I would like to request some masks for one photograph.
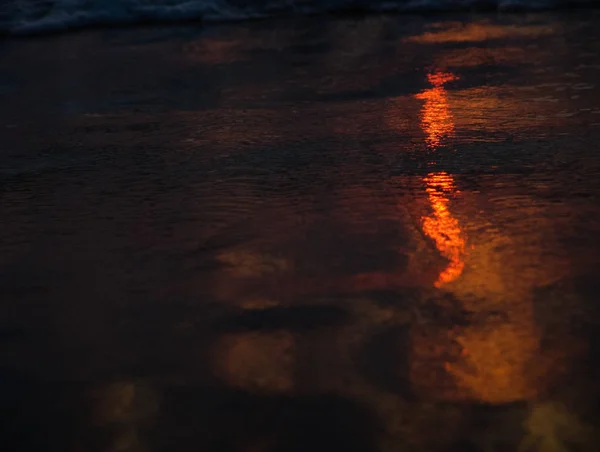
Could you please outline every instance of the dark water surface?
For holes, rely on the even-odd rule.
[[[561,16],[551,14],[430,18],[400,17],[260,23],[202,30],[158,28],[86,32],[47,39],[0,41],[0,451],[233,451],[237,452],[372,451],[546,452],[599,450],[600,360],[600,14],[588,12]]]

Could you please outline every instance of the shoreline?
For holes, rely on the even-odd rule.
[[[555,14],[568,15],[600,10],[600,3],[590,0],[589,4],[580,5],[544,6],[529,8],[517,5],[501,8],[495,5],[482,5],[473,7],[441,8],[432,7],[401,11],[395,9],[383,10],[370,10],[366,8],[344,8],[312,12],[294,12],[271,15],[262,15],[225,18],[207,18],[203,14],[198,15],[174,17],[131,17],[103,19],[91,19],[77,23],[52,24],[27,26],[18,29],[0,28],[0,40],[17,39],[39,39],[66,34],[119,29],[139,29],[160,27],[169,28],[183,28],[197,26],[199,30],[229,25],[273,22],[277,23],[310,19],[342,20],[351,18],[362,19],[381,16],[395,16],[405,18],[414,18],[418,20],[448,20],[454,18],[466,17],[475,18],[479,16],[500,15],[516,15]]]

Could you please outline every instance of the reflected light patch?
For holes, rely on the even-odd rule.
[[[430,147],[435,148],[440,146],[442,139],[452,134],[455,126],[453,118],[450,110],[447,96],[447,92],[443,86],[446,83],[457,79],[457,77],[449,73],[438,72],[433,74],[428,74],[428,80],[434,86],[416,95],[416,98],[425,101],[422,114],[421,125],[427,136],[426,140]]]
[[[539,350],[539,338],[531,320],[527,318],[516,322],[491,326],[472,326],[462,329],[455,339],[462,348],[461,358],[457,362],[445,364],[445,368],[454,378],[459,387],[468,390],[476,399],[489,403],[498,404],[530,399],[536,396],[539,388],[531,377],[529,369],[531,362],[535,360]]]
[[[454,23],[443,30],[434,32],[427,32],[405,39],[409,42],[426,43],[470,42],[480,42],[494,39],[515,38],[529,36],[540,36],[550,34],[554,31],[551,26],[522,26],[500,25],[481,23],[471,23],[466,25],[462,23]]]
[[[449,264],[440,274],[435,284],[436,288],[451,282],[460,276],[464,268],[465,240],[458,220],[452,216],[448,208],[449,199],[448,194],[455,192],[454,179],[449,173],[440,172],[429,174],[425,179],[427,186],[426,191],[433,210],[431,215],[423,218],[423,229],[426,235],[433,239],[440,254],[449,260]]]
[[[433,239],[440,254],[449,260],[449,264],[442,272],[435,283],[436,288],[451,282],[460,276],[464,268],[465,240],[461,229],[458,220],[454,218],[448,208],[450,195],[456,192],[453,176],[444,172],[429,174],[424,180],[429,201],[433,211],[431,215],[423,218],[423,229],[426,235]],[[434,87],[416,95],[417,98],[425,101],[422,114],[421,125],[427,136],[426,140],[430,148],[435,149],[441,145],[443,139],[453,133],[455,125],[449,106],[447,94],[443,84],[458,79],[454,74],[443,72],[436,72],[427,75],[429,83]]]
[[[155,418],[159,411],[159,400],[157,392],[153,386],[142,381],[116,381],[111,383],[94,385],[89,392],[85,392],[85,398],[90,410],[88,419],[82,412],[81,420],[88,423],[80,436],[76,438],[73,450],[83,451],[96,450],[99,443],[103,445],[102,450],[111,451],[138,451],[147,450],[144,439],[141,434]]]
[[[564,404],[557,402],[544,402],[536,404],[532,407],[524,424],[527,433],[524,437],[519,447],[520,451],[536,450],[545,451],[556,451],[560,452],[572,450],[577,446],[576,450],[598,450],[593,445],[596,441],[595,428],[582,420],[579,416],[572,412]]]
[[[562,352],[544,350],[530,289],[542,283],[538,275],[539,264],[531,265],[510,234],[504,236],[483,228],[475,232],[479,240],[477,249],[469,253],[470,271],[448,290],[456,306],[448,306],[449,312],[467,313],[464,325],[449,320],[450,326],[414,322],[411,327],[410,379],[415,391],[423,396],[446,400],[476,401],[493,404],[536,399],[560,372],[558,368]],[[485,105],[492,115],[500,109],[506,117],[520,117],[512,114],[514,105],[482,88],[474,92],[452,93],[452,111],[444,84],[457,79],[452,73],[437,72],[427,75],[431,87],[415,96],[423,102],[421,124],[429,151],[436,151],[457,127],[490,121],[489,115],[477,107]],[[421,218],[423,232],[433,241],[439,253],[449,261],[433,285],[438,288],[457,280],[464,273],[467,248],[464,230],[450,210],[450,202],[457,192],[453,175],[437,170],[422,178],[432,213]],[[537,253],[534,233],[539,224],[528,226],[528,217],[539,219],[541,214],[527,215],[522,196],[501,207],[500,211],[512,215],[519,224],[518,238],[526,236],[533,254]],[[442,296],[436,304],[442,308],[445,300]],[[429,152],[434,161],[436,152]]]
[[[289,332],[260,333],[244,332],[246,333],[230,334],[224,335],[219,341],[214,352],[214,369],[217,376],[231,386],[251,392],[270,393],[278,393],[291,391],[293,387],[294,361],[294,338]]]

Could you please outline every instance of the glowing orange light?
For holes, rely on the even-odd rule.
[[[498,246],[479,244],[477,251],[468,253],[473,270],[464,274],[467,247],[465,235],[458,220],[451,212],[451,200],[457,192],[453,175],[438,170],[428,174],[423,179],[431,213],[421,219],[424,233],[431,238],[440,254],[448,260],[447,266],[439,274],[434,284],[438,288],[458,279],[462,275],[460,283],[444,290],[453,294],[462,311],[477,314],[464,325],[441,326],[415,322],[411,325],[410,378],[416,393],[445,400],[473,400],[493,404],[535,399],[562,372],[560,363],[569,352],[544,350],[529,288],[524,284],[516,289],[513,282],[519,279],[519,271],[510,267],[520,263],[512,256],[495,254]],[[457,78],[450,74],[439,72],[427,76],[432,87],[415,96],[424,101],[421,116],[421,123],[429,149],[434,151],[454,132],[455,124],[444,84]],[[477,111],[477,106],[489,100],[483,95],[480,99],[470,99],[469,111]],[[485,239],[489,242],[501,243],[506,238],[489,234]],[[472,298],[473,293],[481,294]]]
[[[433,148],[440,146],[442,138],[451,135],[454,130],[454,122],[449,107],[446,91],[443,86],[445,83],[458,79],[453,74],[439,72],[428,75],[428,80],[434,87],[416,95],[417,98],[425,101],[421,123],[423,129],[427,135],[426,139],[429,146]]]
[[[426,191],[433,210],[432,215],[423,218],[423,229],[426,234],[433,239],[439,252],[449,260],[449,264],[440,274],[434,286],[439,287],[457,279],[461,274],[464,268],[465,241],[458,220],[454,218],[448,208],[449,196],[456,191],[453,178],[450,174],[443,172],[429,174],[424,180],[426,184]],[[444,84],[458,78],[452,74],[441,72],[437,72],[428,75],[428,80],[434,87],[418,94],[416,98],[425,100],[421,124],[427,136],[428,145],[433,148],[440,146],[443,138],[451,134],[454,130],[454,122],[451,113]]]
[[[427,186],[426,190],[433,210],[432,215],[423,218],[423,229],[426,234],[433,239],[439,252],[450,261],[448,265],[440,274],[434,286],[439,287],[452,281],[459,277],[464,268],[465,241],[458,220],[452,216],[448,208],[449,199],[447,193],[455,192],[454,181],[450,174],[442,172],[429,174],[425,179]]]
[[[446,82],[453,81],[459,78],[453,74],[449,73],[439,72],[427,75],[427,78],[430,83],[436,87],[442,87]]]
[[[444,364],[445,369],[454,379],[459,388],[468,391],[471,397],[490,403],[506,403],[535,397],[539,389],[539,378],[532,378],[535,371],[535,357],[539,349],[539,338],[530,312],[522,312],[509,322],[486,327],[485,325],[464,327],[457,331],[453,339],[467,351],[455,360]]]

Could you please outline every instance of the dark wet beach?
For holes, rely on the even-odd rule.
[[[85,32],[0,43],[0,451],[229,451],[233,452],[368,451],[554,452],[599,450],[600,294],[600,14],[590,11],[564,14],[401,16],[261,22],[207,28],[144,28]]]

